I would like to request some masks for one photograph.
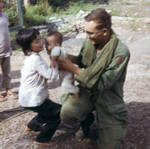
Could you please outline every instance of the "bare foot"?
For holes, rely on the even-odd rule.
[[[25,126],[25,131],[28,131],[29,132],[33,130],[31,129],[27,126]]]
[[[7,100],[4,96],[0,94],[0,102],[6,101]]]
[[[12,90],[7,90],[6,92],[6,96],[9,98],[17,99],[18,98],[17,94],[11,91]]]
[[[56,142],[51,142],[53,141],[43,143],[41,142],[34,141],[35,144],[43,146],[54,147],[56,144]]]

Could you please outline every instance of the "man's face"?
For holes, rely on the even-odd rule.
[[[92,44],[94,45],[101,44],[103,41],[103,35],[104,33],[102,29],[100,30],[96,28],[98,24],[94,21],[88,21],[90,22],[85,22],[85,31],[88,39],[89,38],[90,39]]]

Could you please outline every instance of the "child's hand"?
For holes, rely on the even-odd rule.
[[[64,60],[59,60],[57,61],[59,66],[60,71],[61,70],[65,70],[73,73],[78,75],[82,70],[77,66],[73,64],[75,63],[73,63],[67,58]]]

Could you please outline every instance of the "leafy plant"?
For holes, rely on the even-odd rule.
[[[52,6],[51,8],[48,4],[44,3],[42,4],[38,4],[34,6],[29,6],[31,7],[26,8],[24,18],[24,25],[27,26],[31,26],[45,24],[48,16],[50,16],[53,12]]]
[[[9,19],[10,25],[11,26],[17,25],[18,23],[18,18],[17,7],[14,5],[5,3],[3,11],[7,14]]]

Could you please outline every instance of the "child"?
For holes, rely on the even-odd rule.
[[[53,72],[51,68],[46,64],[39,54],[39,52],[43,50],[44,44],[43,40],[41,38],[38,30],[34,29],[21,29],[16,36],[16,40],[19,45],[21,46],[24,53],[26,57],[25,58],[24,65],[21,71],[21,83],[19,91],[19,102],[21,106],[26,108],[37,113],[39,113],[28,123],[27,130],[40,131],[40,132],[36,138],[36,143],[38,144],[45,145],[49,145],[47,146],[53,145],[53,142],[49,142],[51,139],[57,128],[60,123],[60,119],[59,115],[61,106],[59,104],[55,103],[48,99],[47,79],[51,79],[52,74]]]
[[[10,67],[10,56],[12,55],[12,51],[10,43],[10,39],[8,26],[9,24],[7,15],[3,12],[2,13],[3,6],[3,2],[4,1],[0,0],[0,63],[3,75],[2,87],[3,86],[5,88],[6,92],[6,97],[4,96],[1,94],[0,95],[0,102],[5,101],[7,96],[8,97],[12,97],[10,98],[16,99],[17,97],[18,96],[9,89],[11,88],[10,85],[11,80]]]
[[[72,73],[65,71],[60,71],[59,73],[58,67],[57,60],[62,60],[66,58],[67,58],[67,53],[64,47],[60,46],[62,45],[62,42],[63,38],[61,33],[54,31],[56,32],[49,33],[46,38],[46,48],[48,52],[48,53],[50,56],[51,62],[51,66],[53,69],[55,73],[53,73],[52,79],[55,80],[58,78],[58,74],[61,76],[59,77],[63,76],[64,77],[59,79],[62,79],[61,86],[63,90],[67,93],[73,93],[77,99],[78,95],[78,86],[77,88],[74,84],[74,75]]]

